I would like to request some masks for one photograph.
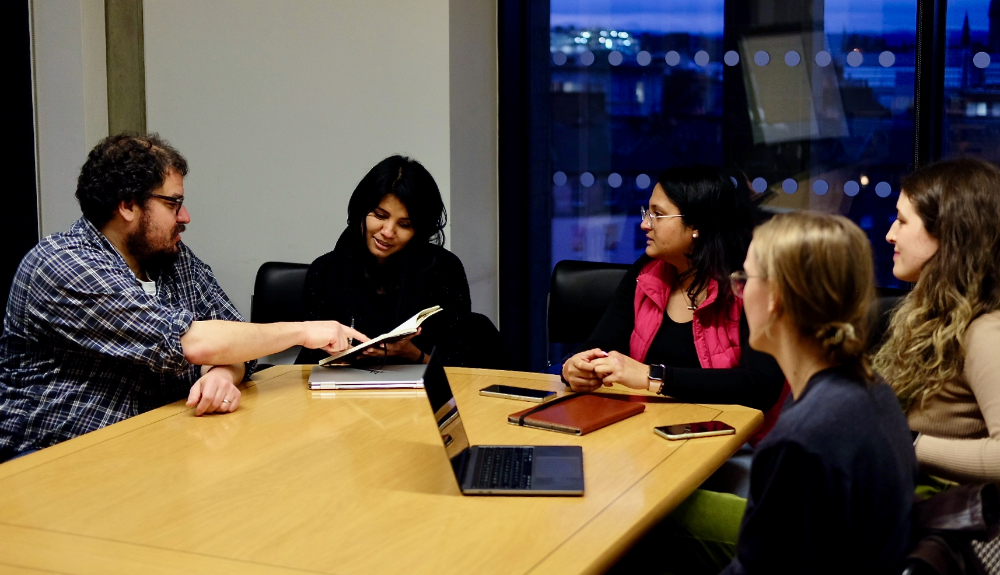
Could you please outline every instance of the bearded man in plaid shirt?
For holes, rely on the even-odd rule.
[[[14,278],[0,340],[0,462],[40,449],[186,397],[196,415],[233,412],[238,408],[241,393],[237,386],[251,374],[257,358],[298,345],[333,352],[348,348],[349,338],[367,340],[365,336],[336,322],[247,324],[216,281],[211,268],[196,257],[180,238],[191,217],[184,203],[183,179],[188,170],[186,159],[154,133],[146,136],[120,135],[106,138],[91,151],[79,177],[76,195],[84,215],[66,231],[46,237],[24,257]]]

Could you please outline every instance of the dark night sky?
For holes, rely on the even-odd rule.
[[[724,0],[551,0],[551,22],[553,26],[599,27],[635,31],[653,31],[662,32],[681,31],[710,34],[722,34]],[[857,33],[915,29],[916,0],[827,0],[824,15],[827,32],[836,33],[845,30]],[[948,29],[957,30],[961,28],[965,13],[969,12],[971,29],[986,32],[989,24],[987,13],[989,0],[948,0]]]

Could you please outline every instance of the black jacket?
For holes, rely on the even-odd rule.
[[[373,338],[392,329],[425,308],[439,305],[444,309],[423,322],[421,334],[411,341],[422,351],[429,354],[435,346],[445,365],[463,365],[463,326],[471,312],[470,291],[463,265],[456,256],[444,248],[430,244],[411,244],[392,256],[381,267],[369,252],[361,235],[351,228],[341,235],[334,250],[318,258],[311,264],[306,278],[303,297],[303,312],[306,320],[336,320]],[[328,355],[321,350],[304,350],[297,357],[297,363],[315,363]]]

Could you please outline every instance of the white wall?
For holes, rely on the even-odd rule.
[[[268,260],[308,262],[332,249],[345,224],[347,201],[356,184],[375,163],[396,152],[419,159],[437,179],[447,206],[450,199],[448,8],[447,0],[339,2],[320,0],[213,0],[144,0],[144,21],[148,128],[163,135],[187,157],[191,170],[186,180],[186,194],[193,218],[184,239],[216,272],[221,284],[243,313],[249,316],[253,279],[260,264]]]
[[[104,0],[37,0],[32,3],[33,46],[38,155],[40,220],[42,236],[67,229],[81,214],[74,195],[79,171],[90,149],[102,138],[108,135],[107,88],[104,11]]]

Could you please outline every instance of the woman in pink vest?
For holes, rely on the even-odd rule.
[[[611,304],[582,349],[563,364],[562,376],[574,391],[590,391],[615,384],[651,391],[692,403],[740,404],[765,411],[765,422],[752,443],[759,441],[775,422],[787,390],[782,373],[772,357],[752,350],[747,343],[749,334],[740,299],[733,296],[728,279],[730,273],[740,268],[746,255],[753,224],[751,206],[730,179],[714,168],[698,166],[669,169],[659,176],[647,208],[642,208],[641,228],[648,240],[645,252],[624,277]]]

